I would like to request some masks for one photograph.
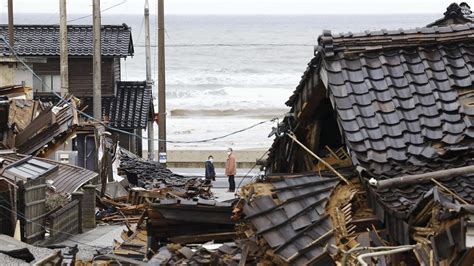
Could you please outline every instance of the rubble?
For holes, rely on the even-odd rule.
[[[65,259],[65,255],[75,251],[73,251],[68,248],[58,249],[59,248],[54,249],[44,248],[38,247],[24,243],[13,238],[5,235],[0,235],[0,258],[2,262],[2,265],[28,265],[48,261],[52,262],[48,265],[58,265]],[[44,265],[43,263],[38,265]]]
[[[120,158],[120,164],[118,168],[118,173],[127,177],[129,184],[136,186],[141,187],[150,191],[156,191],[160,189],[167,189],[169,193],[184,198],[192,198],[197,196],[208,199],[212,198],[212,194],[210,190],[210,184],[201,178],[193,177],[187,177],[176,174],[172,172],[168,169],[163,167],[160,163],[152,161],[146,161],[142,159],[124,152]]]
[[[259,251],[256,245],[251,246],[245,241],[238,241],[225,243],[216,248],[208,248],[209,244],[207,244],[200,246],[192,245],[184,246],[177,244],[169,244],[160,248],[157,254],[150,259],[149,263],[153,265],[225,265],[256,265],[257,261],[262,264],[267,264],[269,263],[258,259]]]

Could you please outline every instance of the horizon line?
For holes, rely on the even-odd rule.
[[[360,13],[357,12],[353,13],[169,13],[165,15],[173,15],[198,16],[259,16],[263,15],[268,16],[300,16],[323,15],[333,16],[356,15],[436,15],[439,13],[429,12],[388,12]],[[101,16],[122,15],[144,15],[141,13],[108,13],[104,12]],[[53,15],[57,13],[37,12],[14,12],[17,14],[28,14],[49,15]],[[67,13],[72,16],[79,15],[77,16],[92,15],[90,13]]]

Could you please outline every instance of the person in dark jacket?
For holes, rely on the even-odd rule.
[[[206,180],[210,180],[215,181],[216,174],[215,173],[215,169],[213,163],[213,157],[214,156],[210,155],[205,163],[205,176]]]

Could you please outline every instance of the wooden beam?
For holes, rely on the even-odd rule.
[[[37,117],[21,132],[16,136],[15,141],[15,146],[18,147],[22,145],[24,143],[29,139],[40,132],[46,127],[48,127],[57,122],[56,121],[55,115],[52,111],[52,109],[50,109],[42,113]]]
[[[179,244],[186,244],[205,243],[209,241],[213,241],[217,242],[222,241],[229,241],[237,238],[237,236],[236,232],[226,232],[224,233],[216,233],[206,234],[194,235],[190,235],[171,237],[170,240],[171,242]]]

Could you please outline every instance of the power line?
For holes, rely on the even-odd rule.
[[[110,126],[106,124],[102,121],[97,119],[78,109],[70,104],[69,101],[56,92],[35,73],[34,70],[21,59],[13,48],[8,43],[3,36],[0,36],[0,40],[4,42],[18,61],[22,63],[33,75],[36,78],[57,97],[61,100],[59,102],[57,105],[63,103],[67,104],[81,115],[93,121],[97,122],[106,128],[110,130],[139,138],[145,140],[149,139],[154,141],[171,143],[174,144],[186,144],[203,143],[210,142],[221,139],[244,132],[251,129],[263,124],[271,122],[272,123],[278,119],[276,117],[271,119],[262,121],[252,125],[244,128],[221,136],[205,139],[189,141],[178,141],[150,138],[139,135],[132,133]]]
[[[121,5],[125,3],[126,1],[127,3],[127,0],[123,0],[122,2],[116,4],[102,10],[101,9],[101,13],[109,10],[116,7]],[[73,19],[66,21],[69,22],[73,22],[87,18],[93,16],[91,15],[87,15]]]
[[[263,154],[256,162],[252,167],[240,181],[236,189],[238,192],[238,190],[243,182],[245,178],[247,178],[251,171],[253,171],[253,170],[257,165],[257,161],[259,161],[270,151],[268,150],[263,153]]]

